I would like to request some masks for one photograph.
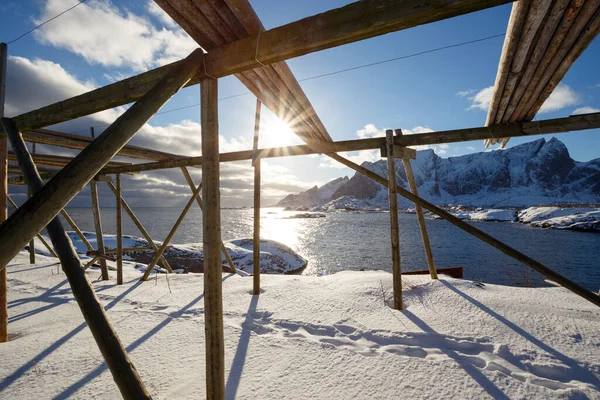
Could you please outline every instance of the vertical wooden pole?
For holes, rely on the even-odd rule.
[[[103,235],[99,202],[99,198],[98,194],[97,185],[95,178],[90,181],[90,185],[92,205],[92,209],[94,221],[96,235],[97,247],[98,254],[104,254],[105,249],[103,239]],[[101,273],[102,280],[108,280],[109,278],[108,270],[105,258],[100,257],[100,261]],[[90,127],[90,134],[92,138],[96,138],[95,137],[94,127]]]
[[[432,279],[438,279],[437,273],[434,262],[424,214],[421,206],[415,203],[414,203],[423,243],[430,275]],[[403,157],[402,160],[411,192],[418,197],[418,191],[411,164],[410,159]],[[395,130],[396,136],[402,136],[402,130],[400,129]]]
[[[202,195],[204,201],[203,218],[204,285],[205,327],[206,377],[206,399],[211,400],[223,400],[225,395],[224,360],[223,315],[222,294],[221,243],[220,200],[219,183],[219,146],[218,113],[218,80],[210,78],[205,78],[200,81],[201,103],[202,169],[203,184]]]
[[[8,196],[8,169],[7,162],[8,138],[4,136],[0,138],[0,223],[4,222],[8,216],[7,200]],[[6,268],[1,268],[0,273],[0,343],[8,341],[8,316],[7,283],[7,272]],[[6,82],[7,52],[7,43],[0,43],[0,118],[4,117],[5,92]],[[3,264],[1,267],[6,267]]]
[[[257,97],[254,130],[253,153],[254,179],[254,221],[253,244],[253,295],[260,295],[260,207],[261,201],[260,197],[261,187],[261,159],[257,155],[260,125],[261,103]]]
[[[225,257],[230,269],[232,273],[237,273],[237,270],[231,257],[227,249],[222,241],[221,242],[222,253]],[[188,167],[180,167],[187,182],[193,194],[195,192],[196,186],[187,168]],[[196,201],[200,209],[202,210],[204,209],[202,200],[200,196],[196,196]]]
[[[119,285],[123,284],[123,255],[122,232],[122,215],[121,192],[121,175],[116,173],[116,189],[117,193],[116,198],[116,220],[117,228],[116,226],[117,234],[117,255],[116,253],[117,261],[117,284]]]
[[[389,201],[390,231],[392,258],[393,292],[394,298],[394,309],[398,310],[402,309],[402,293],[401,270],[400,242],[399,237],[398,214],[398,208],[396,191],[397,187],[396,180],[395,167],[394,144],[393,130],[386,130],[386,137],[387,162],[388,174],[388,193]]]
[[[33,237],[29,243],[29,260],[30,264],[35,264],[35,242]],[[29,188],[28,191],[28,197],[31,197],[31,192]]]

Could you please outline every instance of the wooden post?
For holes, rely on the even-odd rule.
[[[396,182],[393,134],[393,130],[386,130],[387,170],[388,168],[388,190],[389,204],[390,226],[390,233],[392,256],[392,271],[393,283],[394,309],[398,310],[402,309],[402,292],[401,269],[400,240],[399,236],[398,215],[398,208],[396,190],[397,186]]]
[[[574,282],[524,254],[482,231],[470,224],[457,218],[448,212],[440,208],[418,196],[413,194],[401,187],[397,187],[397,193],[411,201],[436,214],[461,229],[485,242],[518,261],[528,266],[553,281],[557,282],[564,287],[594,304],[600,307],[600,296],[584,288],[580,285]],[[379,175],[335,153],[327,153],[326,155],[354,170],[387,187],[389,182]]]
[[[91,180],[90,183],[91,196],[92,204],[92,209],[94,221],[96,236],[97,246],[97,250],[100,254],[104,254],[105,247],[104,247],[102,226],[99,203],[97,184],[95,180]],[[103,280],[108,280],[109,278],[108,270],[105,258],[100,258],[101,274]]]
[[[8,216],[7,200],[8,196],[8,165],[7,161],[8,155],[8,140],[6,136],[0,137],[0,223],[4,222]],[[5,267],[8,261],[4,261],[4,265],[0,265],[0,343],[8,341],[8,311],[7,288],[7,272]],[[5,92],[6,82],[7,56],[7,43],[0,43],[0,118],[4,117]]]
[[[30,239],[44,227],[67,205],[69,201],[87,185],[111,159],[157,111],[195,75],[200,65],[204,54],[202,49],[196,49],[181,63],[155,85],[134,104],[121,115],[99,136],[74,158],[12,215],[0,225],[0,269],[4,269],[5,265],[23,248]]]
[[[74,231],[75,231],[84,244],[88,250],[89,251],[94,249],[90,242],[88,240],[83,233],[76,224],[75,222],[66,211],[65,209],[61,210],[61,214]]]
[[[159,249],[149,234],[136,216],[133,211],[121,195],[121,203],[122,207],[127,213],[143,236],[148,242],[152,250],[158,253]],[[165,269],[172,274],[173,271],[165,258],[162,255],[160,261]],[[109,187],[116,197],[117,193],[115,185],[111,182],[106,182]]]
[[[203,218],[204,285],[205,329],[206,376],[206,399],[211,400],[223,400],[225,396],[223,318],[221,257],[220,250],[221,234],[219,176],[219,144],[218,113],[218,83],[216,79],[205,78],[200,81],[201,102],[202,150],[203,159],[202,168],[203,185],[202,196],[204,201]]]
[[[53,257],[59,258],[58,257],[58,256],[50,244],[45,240],[41,234],[37,234],[36,236],[41,243],[46,247]],[[15,208],[15,211],[18,207],[17,204],[8,196],[7,195],[7,199],[10,204]]]
[[[158,251],[155,255],[144,274],[140,280],[143,281],[147,280],[152,270],[157,263],[160,258],[164,253],[167,247],[187,213],[195,201],[197,196],[199,195],[202,188],[202,182],[193,192],[192,196],[186,205]]]
[[[221,244],[222,252],[225,257],[230,269],[232,273],[237,273],[237,270],[230,255],[229,254],[224,244],[221,239]],[[180,167],[193,194],[196,187],[190,174],[186,167]],[[197,195],[196,200],[201,210],[203,210],[203,203],[201,197]]]
[[[32,238],[29,243],[29,260],[30,264],[35,264],[35,243],[33,238]],[[31,197],[31,191],[32,190],[28,189],[28,197]]]
[[[116,173],[116,189],[117,193],[116,198],[116,220],[117,228],[116,226],[117,236],[117,251],[116,255],[117,259],[117,284],[119,285],[123,284],[123,255],[122,232],[122,216],[121,193],[121,175]]]
[[[438,279],[431,248],[425,219],[423,211],[419,204],[414,203],[423,243],[430,275],[432,279]],[[402,157],[404,167],[411,192],[418,196],[418,190],[414,176],[410,160],[408,157]],[[395,130],[396,136],[402,137],[402,130],[400,129]]]
[[[254,181],[254,221],[253,244],[253,295],[260,295],[260,207],[261,163],[261,159],[257,155],[260,125],[261,103],[257,97],[254,130],[253,151]]]
[[[55,216],[47,226],[48,233],[57,252],[64,272],[68,279],[74,296],[92,333],[110,371],[121,392],[124,399],[149,399],[150,396],[143,384],[135,367],[126,352],[110,322],[103,308],[85,274],[82,264],[75,251],[59,219]],[[4,118],[2,122],[29,186],[34,196],[41,190],[44,184],[36,169],[33,161],[20,134],[16,129],[12,120]]]

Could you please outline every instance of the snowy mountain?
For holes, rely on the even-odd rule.
[[[432,150],[417,151],[417,159],[411,162],[420,196],[436,204],[459,204],[473,206],[523,206],[558,203],[600,203],[600,158],[585,163],[572,160],[565,145],[555,137],[547,141],[543,138],[506,149],[447,158],[440,157]],[[339,178],[320,188],[316,187],[296,195],[289,195],[278,204],[282,206],[310,206],[321,205],[343,196],[349,196],[366,201],[374,207],[387,208],[387,189],[357,172],[351,179]],[[364,162],[362,166],[387,178],[387,163],[384,158],[374,163]],[[398,185],[408,188],[405,172],[401,160],[395,160]],[[409,208],[412,204],[399,196],[399,206]],[[328,197],[324,195],[327,191],[337,186],[336,190]]]

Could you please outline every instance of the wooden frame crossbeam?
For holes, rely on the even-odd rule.
[[[600,113],[590,113],[592,114],[577,115],[561,118],[486,127],[470,128],[409,135],[394,138],[394,144],[402,147],[472,141],[495,137],[513,137],[534,136],[542,134],[555,134],[567,132],[600,128]],[[385,138],[371,138],[304,145],[300,145],[260,149],[256,153],[252,150],[247,150],[220,154],[220,162],[229,162],[251,160],[258,158],[272,158],[338,152],[378,149],[385,145]],[[197,166],[202,166],[202,156],[196,157],[185,157],[169,160],[136,164],[120,167],[106,167],[101,170],[102,174],[125,173],[131,173],[164,169]]]
[[[362,0],[343,7],[312,16],[229,43],[211,50],[206,56],[203,69],[185,85],[195,85],[204,77],[209,76],[217,78],[322,50],[413,27],[512,2],[508,0],[440,0],[433,2],[422,0]],[[179,61],[54,104],[13,117],[18,130],[25,131],[48,126],[132,102],[140,98],[162,78],[171,74],[184,62]]]

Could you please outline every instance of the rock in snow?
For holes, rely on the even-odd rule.
[[[260,255],[261,273],[270,274],[287,274],[300,273],[306,266],[308,261],[296,253],[286,245],[270,240],[261,240],[261,250]],[[170,245],[165,251],[164,255],[172,268],[182,269],[186,272],[203,272],[203,255],[201,243],[190,243],[188,244],[178,244]],[[249,239],[237,239],[224,242],[236,268],[252,274],[253,262],[253,241]],[[124,254],[124,259],[149,265],[154,256],[154,251],[141,250],[137,252]],[[123,235],[123,248],[141,248],[149,246],[148,242],[142,238],[127,235]],[[70,231],[68,234],[78,254],[87,254],[87,248],[75,232]],[[105,247],[109,249],[116,249],[116,235],[104,234],[103,238]],[[84,231],[85,238],[96,248],[96,234]],[[47,250],[40,243],[36,243],[36,252],[49,256]],[[222,260],[226,266],[226,259],[222,255]],[[156,244],[160,247],[161,243],[157,241]]]
[[[223,276],[223,315],[226,399],[252,399],[456,399],[596,399],[600,398],[600,309],[563,288],[520,288],[487,284],[483,286],[442,276],[436,281],[417,276],[404,276],[403,281],[404,310],[398,312],[388,307],[392,301],[391,274],[383,271],[358,272],[353,270],[323,277],[272,275],[261,276],[261,296],[251,296],[252,279],[229,274]],[[64,273],[57,273],[56,259],[39,256],[35,266],[29,265],[27,252],[21,252],[8,266],[9,330],[10,342],[0,344],[0,397],[4,399],[113,399],[122,397],[75,302]],[[86,271],[87,275],[138,372],[154,399],[199,399],[205,394],[205,372],[203,274],[158,276],[150,282],[139,282],[140,274],[129,261],[124,263],[124,285],[115,285],[113,272],[110,281],[98,281],[98,271]]]

